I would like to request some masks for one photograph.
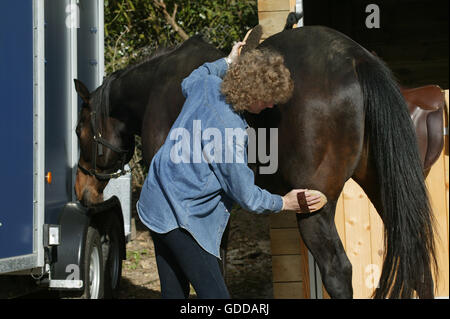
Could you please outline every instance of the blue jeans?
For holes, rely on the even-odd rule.
[[[189,283],[191,283],[200,299],[223,299],[230,298],[224,279],[220,270],[218,258],[204,250],[190,234],[182,228],[178,228],[164,234],[150,232],[154,243],[157,266],[161,285],[161,292],[162,298],[173,299],[179,299],[188,298],[190,289]]]

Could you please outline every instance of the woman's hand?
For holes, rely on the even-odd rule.
[[[325,196],[321,193],[317,191],[310,191],[306,189],[294,189],[282,197],[283,201],[283,206],[282,210],[290,210],[298,212],[296,213],[301,213],[301,209],[296,195],[300,192],[305,192],[305,196],[308,207],[311,213],[321,208],[326,204],[327,200]]]
[[[235,62],[238,58],[240,54],[240,48],[246,44],[245,41],[241,41],[234,44],[232,49],[226,60],[229,65]]]

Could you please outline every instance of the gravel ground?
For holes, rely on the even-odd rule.
[[[269,229],[269,217],[252,214],[241,209],[232,212],[230,219],[231,224],[227,260],[226,281],[231,297],[236,299],[251,298],[263,299],[273,297]],[[155,259],[153,243],[148,230],[140,221],[136,211],[132,211],[136,227],[136,237],[127,244],[127,258],[123,263],[121,287],[118,298],[123,299],[132,299],[136,298],[143,299],[160,298],[160,284]],[[133,194],[133,208],[140,192],[136,190]],[[196,298],[195,291],[191,288],[191,297]]]

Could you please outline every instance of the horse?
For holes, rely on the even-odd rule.
[[[283,194],[294,188],[318,189],[327,196],[328,202],[321,210],[310,214],[297,214],[297,224],[304,242],[318,264],[325,288],[331,298],[353,298],[352,267],[341,242],[334,221],[337,200],[347,180],[353,178],[364,190],[376,208],[384,224],[385,253],[379,286],[374,292],[373,298],[412,298],[415,290],[420,298],[434,298],[432,270],[437,269],[435,255],[433,217],[424,181],[424,174],[413,126],[405,101],[389,68],[379,59],[348,37],[330,28],[318,26],[308,26],[279,32],[263,41],[257,48],[273,50],[283,55],[294,82],[294,94],[288,102],[263,111],[259,115],[245,114],[248,124],[254,128],[276,128],[278,132],[278,171],[270,175],[255,174],[256,184],[274,193]],[[116,72],[107,77],[99,88],[90,93],[80,81],[75,80],[75,88],[83,102],[76,131],[80,141],[80,155],[75,188],[79,200],[88,205],[100,201],[102,191],[108,179],[120,175],[134,148],[133,134],[141,135],[144,162],[148,165],[168,134],[183,105],[184,98],[181,92],[181,80],[200,65],[224,57],[224,53],[197,37],[192,37],[176,47],[141,63]]]

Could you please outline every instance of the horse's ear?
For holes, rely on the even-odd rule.
[[[90,95],[89,91],[85,85],[80,81],[78,79],[74,79],[74,82],[76,91],[84,102],[87,103],[89,103],[89,99]]]

